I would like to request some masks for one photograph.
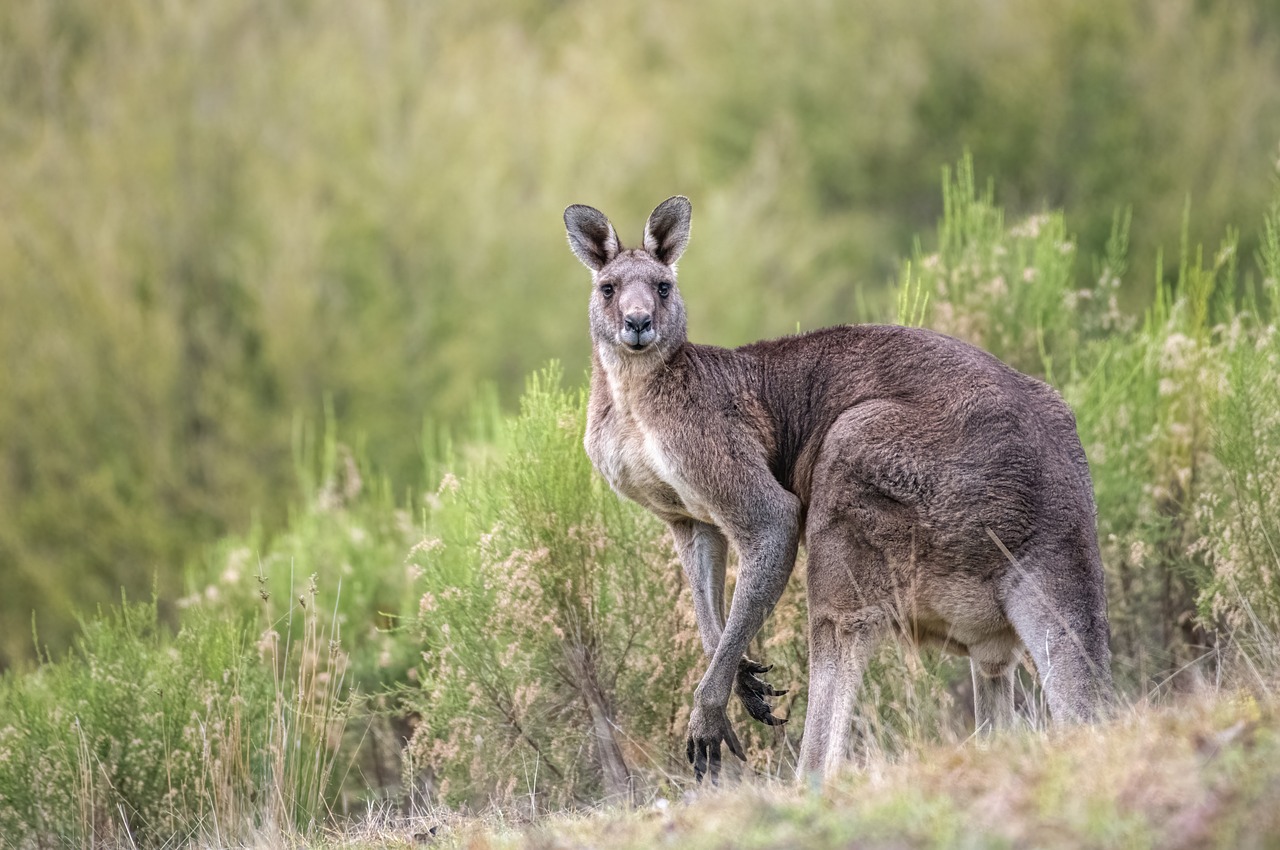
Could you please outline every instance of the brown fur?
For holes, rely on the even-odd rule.
[[[564,214],[572,248],[593,273],[590,315],[594,352],[585,450],[615,491],[643,505],[669,524],[694,594],[699,629],[710,664],[695,694],[687,747],[697,775],[718,773],[721,742],[743,755],[725,711],[734,691],[755,719],[776,723],[764,698],[778,693],[758,677],[766,670],[743,655],[787,583],[801,541],[809,553],[810,685],[800,773],[832,773],[845,757],[856,692],[870,654],[881,639],[892,633],[971,657],[979,727],[1003,726],[1013,720],[1013,670],[1025,646],[1035,660],[1055,719],[1086,720],[1099,716],[1111,698],[1109,635],[1090,477],[1071,412],[1053,389],[963,342],[927,330],[873,325],[836,327],[729,350],[687,342],[684,305],[675,284],[675,264],[688,241],[691,207],[678,196],[655,208],[646,227],[643,249],[625,251],[605,216],[590,207],[572,206]],[[729,543],[738,551],[742,565],[726,621],[723,612],[724,565]]]

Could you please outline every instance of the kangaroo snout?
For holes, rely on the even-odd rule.
[[[624,326],[622,334],[622,341],[634,350],[638,350],[643,348],[653,341],[656,334],[653,328],[652,315],[647,312],[638,311],[629,313],[624,318]]]

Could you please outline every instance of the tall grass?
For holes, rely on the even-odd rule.
[[[1214,490],[1201,493],[1195,509],[1206,525],[1206,534],[1197,542],[1211,575],[1200,593],[1201,613],[1209,621],[1222,623],[1227,629],[1254,636],[1264,657],[1272,657],[1265,645],[1273,643],[1280,617],[1280,591],[1276,590],[1280,572],[1280,340],[1274,319],[1255,297],[1223,333],[1224,361],[1218,378],[1224,391],[1213,400],[1215,454],[1221,465]],[[1280,279],[1280,204],[1275,205],[1266,220],[1261,255],[1264,297],[1273,305],[1277,300],[1277,283]]]
[[[255,640],[246,622],[196,610],[189,613],[182,630],[173,638],[158,624],[155,605],[124,604],[85,623],[74,653],[63,659],[45,661],[36,672],[0,679],[0,837],[10,847],[157,847],[207,843],[224,847],[262,835],[312,834],[329,819],[348,707],[345,654],[330,636],[312,587],[297,602],[301,636],[296,642],[270,628]]]

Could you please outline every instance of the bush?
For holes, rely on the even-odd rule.
[[[525,799],[555,806],[607,796],[628,798],[637,782],[634,770],[668,767],[687,714],[684,697],[697,682],[690,677],[701,650],[678,564],[661,524],[632,505],[620,502],[596,476],[583,451],[584,393],[561,389],[559,370],[549,369],[530,379],[519,415],[503,430],[501,457],[444,480],[428,522],[428,536],[409,553],[423,591],[415,632],[426,648],[418,671],[423,690],[409,695],[409,703],[421,719],[409,749],[411,772],[420,772],[448,800]]]
[[[1265,309],[1254,303],[1224,331],[1224,391],[1213,400],[1215,455],[1221,465],[1214,490],[1202,492],[1196,506],[1198,516],[1204,521],[1204,535],[1197,543],[1211,574],[1200,595],[1201,611],[1208,622],[1219,623],[1229,632],[1254,638],[1242,646],[1275,663],[1274,637],[1280,632],[1280,460],[1280,338],[1273,318],[1269,323]],[[1262,258],[1265,290],[1275,304],[1277,282],[1280,278],[1280,204],[1276,205],[1266,221]]]

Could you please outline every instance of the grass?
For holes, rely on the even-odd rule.
[[[1268,691],[1223,689],[1155,705],[1144,704],[1124,709],[1119,718],[1098,727],[1065,729],[1046,734],[1027,731],[949,745],[927,745],[894,759],[876,758],[818,790],[785,781],[750,781],[715,790],[686,787],[684,794],[651,795],[634,809],[605,808],[575,813],[550,811],[514,820],[498,811],[476,816],[421,811],[413,818],[382,818],[330,835],[318,845],[336,848],[389,848],[423,846],[474,850],[680,847],[692,850],[859,847],[874,848],[1268,847],[1280,838],[1280,709]]]
[[[62,660],[49,659],[27,676],[5,675],[0,687],[0,836],[8,847],[82,846],[91,847],[230,845],[266,827],[277,835],[310,834],[330,819],[333,782],[350,703],[343,679],[347,658],[316,607],[314,580],[297,601],[298,639],[291,638],[290,621],[273,624],[257,638],[247,623],[194,610],[176,636],[158,624],[155,605],[124,604],[85,623],[75,652]]]

